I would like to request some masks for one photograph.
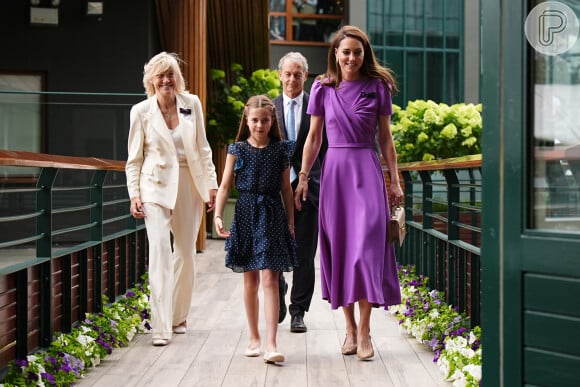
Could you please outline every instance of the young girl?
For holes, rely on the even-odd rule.
[[[217,194],[214,222],[218,235],[227,238],[225,245],[226,254],[226,266],[237,272],[244,272],[244,301],[249,328],[249,345],[245,352],[245,356],[256,357],[261,355],[261,340],[258,327],[260,270],[264,296],[266,327],[266,343],[264,361],[268,363],[284,362],[284,355],[278,351],[276,342],[279,308],[278,284],[279,272],[292,270],[297,266],[296,245],[294,238],[293,195],[289,177],[289,165],[294,145],[293,141],[282,141],[274,106],[271,100],[263,95],[250,97],[246,104],[235,143],[229,145],[222,181]],[[224,231],[222,213],[230,190],[234,183],[239,194],[230,231]]]

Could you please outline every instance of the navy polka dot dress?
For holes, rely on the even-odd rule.
[[[278,271],[291,271],[297,266],[296,243],[290,232],[280,192],[282,173],[289,165],[294,146],[294,141],[273,141],[264,148],[255,148],[246,141],[229,144],[228,153],[237,157],[234,168],[235,186],[239,193],[233,220],[230,229],[230,237],[225,241],[226,259],[226,266],[237,272],[267,269]]]

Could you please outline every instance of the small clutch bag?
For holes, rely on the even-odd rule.
[[[398,206],[394,206],[391,211],[391,216],[389,222],[389,230],[388,230],[390,242],[398,242],[400,247],[402,245],[406,234],[405,219],[405,213],[404,208]]]

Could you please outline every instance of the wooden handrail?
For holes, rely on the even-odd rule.
[[[124,171],[125,167],[125,161],[112,160],[90,157],[82,157],[66,156],[38,153],[23,151],[0,150],[0,165],[9,166],[31,167],[68,169],[103,170]]]
[[[440,160],[425,161],[404,163],[398,164],[398,170],[401,171],[436,170],[455,169],[477,168],[482,166],[482,154],[474,154],[476,155],[471,155]]]
[[[103,170],[121,172],[125,170],[125,161],[114,160],[91,157],[83,157],[67,156],[39,153],[24,151],[0,150],[0,166],[36,167],[39,168],[76,169],[91,170]],[[0,180],[0,183],[34,183],[36,180],[29,180],[29,176],[9,176]],[[206,227],[200,227],[196,247],[200,251],[205,249],[206,235]],[[202,214],[202,224],[206,224],[205,210]]]

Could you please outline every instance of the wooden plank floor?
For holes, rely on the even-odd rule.
[[[205,251],[197,255],[198,275],[194,293],[194,299],[188,320],[188,332],[184,335],[174,335],[170,345],[163,347],[152,347],[150,334],[138,334],[128,347],[116,349],[97,367],[89,371],[77,385],[82,387],[93,386],[119,387],[140,386],[282,386],[286,387],[409,386],[416,387],[447,386],[432,359],[433,354],[414,339],[400,332],[395,318],[382,309],[373,309],[371,331],[375,352],[374,360],[365,362],[359,361],[356,356],[344,356],[339,352],[345,334],[343,313],[340,309],[333,311],[326,301],[321,300],[318,281],[310,311],[305,316],[308,333],[293,333],[289,331],[290,317],[278,326],[278,350],[285,354],[286,361],[277,365],[264,364],[262,357],[246,358],[243,353],[248,344],[246,321],[242,297],[242,276],[224,267],[224,241],[208,239]],[[260,320],[263,339],[265,335],[262,313]],[[286,275],[290,284],[293,276]],[[317,259],[317,282],[319,276]]]

